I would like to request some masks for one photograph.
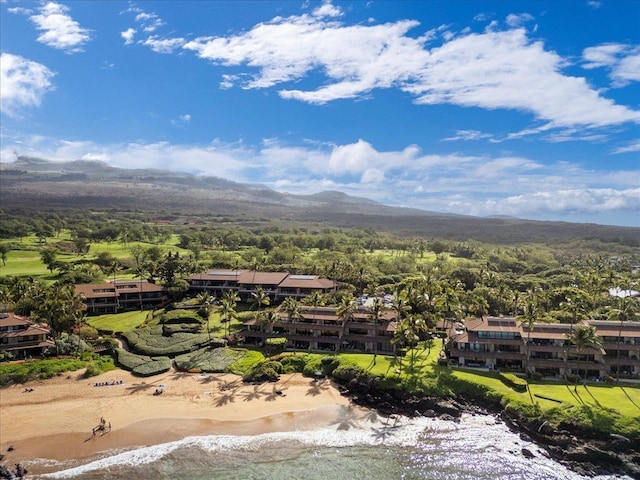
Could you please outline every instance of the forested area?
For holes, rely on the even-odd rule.
[[[55,332],[65,331],[82,321],[82,301],[74,297],[72,285],[121,278],[147,279],[165,286],[172,300],[179,300],[188,290],[186,276],[211,268],[245,269],[321,275],[341,282],[341,290],[320,300],[324,305],[337,305],[345,294],[398,294],[413,314],[421,315],[431,325],[444,318],[461,318],[480,315],[511,316],[535,315],[536,321],[569,322],[579,317],[601,319],[638,318],[638,302],[628,296],[611,294],[613,290],[624,291],[638,290],[640,256],[635,248],[615,242],[581,239],[563,243],[504,245],[390,234],[372,229],[347,229],[325,225],[242,217],[159,215],[151,221],[134,212],[98,212],[77,211],[67,214],[45,214],[38,216],[5,215],[0,228],[0,281],[1,303],[18,313],[51,322]]]

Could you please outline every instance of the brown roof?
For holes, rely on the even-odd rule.
[[[284,272],[271,272],[249,271],[242,271],[238,277],[238,283],[248,285],[270,285],[277,286],[287,277],[288,273]]]
[[[247,270],[216,269],[211,269],[206,271],[205,271],[189,276],[188,279],[216,280],[225,281],[236,281],[241,273],[247,272]]]
[[[290,274],[280,284],[281,287],[290,288],[299,288],[322,289],[328,289],[336,287],[336,283],[332,280],[314,275],[296,275]]]
[[[135,281],[137,280],[127,281],[119,280],[114,283],[110,282],[95,284],[81,284],[75,285],[75,291],[77,295],[82,295],[86,298],[98,298],[119,296],[120,292],[158,292],[164,290],[164,287],[145,281]]]
[[[499,331],[520,332],[521,330],[518,324],[514,318],[508,317],[503,318],[501,317],[484,317],[482,318],[469,319],[465,321],[465,328],[469,331]]]
[[[17,315],[13,313],[2,313],[0,316],[0,326],[5,327],[10,326],[29,325],[35,323],[30,318]]]

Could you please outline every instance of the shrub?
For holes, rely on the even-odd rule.
[[[274,361],[265,361],[255,366],[250,373],[242,379],[246,382],[256,382],[258,383],[268,381],[278,381],[279,375],[283,372],[283,368],[280,362]]]
[[[137,375],[144,376],[150,376],[168,371],[171,367],[171,360],[167,357],[152,357],[134,354],[123,349],[119,348],[116,351],[117,357],[117,361],[119,365]]]
[[[306,355],[302,355],[282,354],[279,360],[283,367],[283,373],[293,373],[295,372],[302,373],[306,364]]]
[[[243,376],[247,375],[256,365],[263,362],[264,358],[263,354],[259,351],[255,350],[241,350],[244,356],[240,359],[235,362],[227,368],[227,372],[228,372]]]
[[[178,356],[175,359],[176,369],[184,371],[189,371],[198,370],[204,372],[214,372],[221,373],[226,371],[233,364],[240,360],[245,355],[242,351],[224,348],[204,348],[189,353]]]
[[[350,364],[342,364],[333,370],[333,378],[342,383],[347,383],[356,378],[366,375],[366,372],[360,367],[356,365]]]
[[[526,380],[515,375],[510,373],[500,373],[499,376],[500,379],[504,384],[518,392],[526,392],[528,384]]]
[[[169,336],[162,336],[162,325],[158,325],[150,328],[142,328],[123,333],[124,336],[132,350],[142,355],[155,356],[173,356],[186,353],[205,344],[209,343],[208,336],[206,333],[198,334],[179,332]],[[212,346],[222,347],[226,343],[222,339],[215,339]]]
[[[18,364],[4,365],[0,366],[0,387],[12,382],[15,383],[23,383],[30,380],[50,378],[62,372],[78,370],[86,366],[87,362],[76,359],[47,359],[49,360],[34,361]]]
[[[54,350],[57,355],[76,355],[88,350],[89,348],[86,342],[77,335],[63,333],[62,335],[54,340]]]
[[[197,323],[199,324],[203,322],[203,320],[195,311],[191,310],[179,309],[175,309],[167,312],[160,316],[159,323],[162,324],[173,324],[177,323],[179,324],[192,323],[190,324]]]
[[[132,371],[133,374],[141,376],[150,376],[167,372],[171,369],[171,360],[167,357],[158,357],[153,359],[150,362],[142,364],[134,368]]]

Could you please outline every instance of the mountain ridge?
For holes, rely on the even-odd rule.
[[[353,197],[339,191],[328,191],[304,195],[277,192],[259,184],[243,184],[220,178],[156,169],[128,169],[110,166],[100,160],[83,160],[58,162],[32,157],[20,156],[14,163],[0,163],[0,204],[4,210],[28,207],[44,210],[92,209],[96,210],[115,209],[158,213],[162,211],[188,215],[194,214],[239,216],[297,222],[312,222],[346,228],[371,228],[398,234],[465,241],[474,240],[502,243],[522,243],[564,241],[575,239],[596,239],[606,242],[624,241],[628,245],[640,246],[640,228],[567,222],[535,221],[502,216],[482,217],[439,213],[405,207],[391,207],[363,197]]]

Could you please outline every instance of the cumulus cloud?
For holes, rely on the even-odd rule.
[[[588,69],[601,68],[605,68],[609,70],[609,75],[615,87],[622,87],[627,85],[632,82],[636,82],[640,81],[640,46],[632,46],[624,44],[614,43],[609,43],[587,48],[582,52],[583,68]]]
[[[35,107],[39,106],[44,95],[49,91],[53,89],[52,80],[55,74],[45,66],[20,56],[7,53],[1,53],[0,58],[0,98],[1,112],[14,118],[24,107]]]
[[[125,31],[121,32],[121,36],[125,41],[125,45],[129,45],[133,43],[133,39],[135,34],[137,33],[136,29],[132,28],[129,28]]]
[[[405,20],[377,25],[344,25],[334,5],[326,4],[319,8],[333,13],[330,17],[314,13],[275,19],[257,25],[247,32],[225,37],[201,37],[185,43],[183,47],[196,53],[199,57],[224,66],[247,66],[255,70],[253,74],[225,75],[221,87],[228,88],[238,83],[244,89],[268,88],[301,80],[321,72],[327,81],[315,89],[280,89],[280,97],[316,104],[369,95],[375,89],[398,88],[412,95],[416,104],[451,104],[489,109],[509,109],[529,112],[537,119],[547,123],[543,128],[600,127],[629,122],[640,122],[640,113],[603,97],[581,77],[573,77],[561,73],[568,62],[553,51],[546,50],[543,42],[530,40],[525,29],[517,26],[533,18],[528,14],[510,15],[506,22],[513,27],[500,31],[493,23],[482,33],[473,33],[466,29],[457,34],[444,27],[427,32],[421,36],[409,36],[420,25],[417,21]],[[632,55],[627,55],[616,71],[617,78],[634,78],[634,60]],[[434,44],[440,35],[441,45]],[[531,129],[528,134],[541,132]]]
[[[91,31],[80,26],[78,22],[68,15],[69,8],[64,5],[53,2],[49,2],[41,5],[37,12],[29,17],[31,21],[35,24],[37,30],[42,31],[37,39],[39,42],[56,49],[63,50],[67,53],[74,53],[81,52],[84,45],[91,40]],[[18,13],[30,13],[29,9]]]

